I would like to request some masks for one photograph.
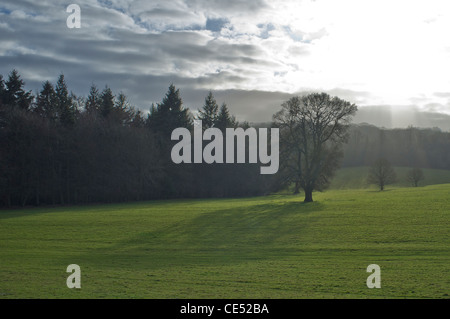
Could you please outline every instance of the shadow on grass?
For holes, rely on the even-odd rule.
[[[28,207],[24,208],[17,208],[5,210],[0,210],[0,220],[5,219],[18,218],[32,216],[40,214],[45,214],[51,212],[50,207],[50,209],[38,208],[33,207],[31,208]]]
[[[369,190],[367,190],[367,192],[372,193],[382,193],[380,194],[387,192],[393,191],[395,189],[385,189],[381,191],[382,190],[376,189],[375,190],[373,189]]]
[[[91,203],[75,205],[67,204],[69,205],[52,205],[32,206],[4,208],[0,208],[0,220],[5,219],[27,217],[41,214],[56,213],[70,213],[91,212],[95,211],[102,212],[104,211],[124,209],[132,209],[136,207],[141,207],[148,204],[151,205],[158,205],[158,207],[168,206],[172,207],[174,203],[178,203],[179,202],[185,205],[188,205],[195,200],[187,199],[173,199],[169,200],[164,200],[142,201],[130,202],[108,203]]]
[[[291,255],[297,251],[295,244],[301,237],[303,230],[317,218],[314,213],[323,210],[323,204],[316,202],[306,204],[302,202],[289,202],[285,203],[272,203],[219,210],[204,213],[188,221],[175,223],[167,227],[154,231],[141,233],[129,239],[101,249],[97,249],[90,254],[79,257],[86,262],[97,267],[118,267],[156,269],[172,267],[237,263],[253,260],[271,259]]]

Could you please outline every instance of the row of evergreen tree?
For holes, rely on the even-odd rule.
[[[259,174],[259,166],[254,164],[201,165],[187,164],[176,165],[171,161],[170,152],[175,141],[171,141],[171,133],[175,128],[184,127],[192,130],[194,117],[191,111],[184,106],[178,89],[172,84],[160,103],[152,104],[147,115],[132,107],[123,93],[116,94],[107,86],[101,91],[93,84],[87,97],[79,97],[69,91],[64,75],[60,75],[55,85],[48,81],[44,82],[40,91],[36,94],[24,90],[25,84],[18,72],[14,69],[5,80],[0,74],[0,205],[10,206],[15,205],[68,204],[144,200],[166,198],[245,196],[263,194],[269,190],[270,181]],[[210,91],[197,118],[203,121],[203,128],[216,127],[223,129],[229,127],[248,126],[248,123],[238,123],[230,113],[226,104],[219,106]]]

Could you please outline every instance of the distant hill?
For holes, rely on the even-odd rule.
[[[450,132],[450,114],[442,113],[439,107],[432,108],[430,105],[426,110],[421,109],[416,105],[370,105],[360,106],[358,99],[355,99],[356,92],[345,90],[330,90],[325,92],[349,101],[358,105],[358,111],[353,119],[353,123],[367,123],[388,129],[399,128],[406,128],[409,126],[424,128],[429,128],[438,127],[444,131]],[[310,91],[300,91],[292,94],[280,92],[271,92],[252,90],[216,90],[214,94],[216,98],[220,103],[224,102],[228,105],[231,112],[236,116],[239,121],[258,122],[266,122],[271,120],[273,114],[280,110],[282,103],[294,96],[307,93]],[[202,105],[204,96],[208,93],[205,89],[204,93],[194,92],[185,94],[185,101],[187,105]]]
[[[421,111],[414,107],[405,107],[397,106],[399,107],[384,105],[377,106],[367,106],[359,107],[354,119],[352,123],[369,123],[376,126],[390,129],[397,128],[406,128],[409,126],[424,128],[438,128],[444,131],[450,132],[450,115],[444,113],[425,111]]]

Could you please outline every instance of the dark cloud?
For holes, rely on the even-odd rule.
[[[19,70],[27,84],[28,89],[39,90],[44,80],[55,81],[60,73],[64,73],[70,88],[76,94],[87,95],[91,84],[95,83],[101,89],[107,84],[117,93],[121,91],[128,95],[134,105],[145,111],[149,109],[151,103],[160,102],[171,83],[179,87],[186,106],[194,110],[201,107],[208,90],[212,89],[218,101],[227,103],[233,113],[241,120],[260,122],[270,121],[282,102],[294,95],[275,87],[268,92],[256,89],[254,83],[266,83],[265,87],[270,87],[272,81],[279,80],[281,84],[291,70],[298,71],[302,66],[302,59],[309,54],[310,43],[327,34],[327,30],[319,28],[317,32],[304,32],[276,26],[268,21],[257,21],[256,17],[261,13],[269,17],[267,10],[274,10],[273,3],[262,1],[229,0],[174,0],[132,1],[126,0],[104,1],[80,0],[82,29],[70,29],[66,27],[66,6],[71,3],[52,1],[3,0],[0,4],[0,73],[6,76],[14,68]],[[412,107],[408,115],[401,116],[394,112],[395,108],[383,106],[361,108],[355,120],[388,127],[399,125],[423,125],[448,127],[448,116],[439,115],[438,110],[448,109],[448,105],[428,104],[428,113],[418,115],[417,108]],[[371,97],[368,92],[350,90],[337,87],[326,92],[360,105],[368,105]],[[238,30],[233,24],[239,16],[249,17],[254,24]],[[301,82],[294,90],[302,94],[307,91],[305,82]],[[290,42],[285,43],[280,34],[284,30],[289,30]],[[449,92],[436,92],[435,97],[448,99]],[[280,59],[274,52],[286,53]],[[285,61],[286,56],[295,61]],[[396,118],[404,118],[400,123]]]
[[[204,9],[214,14],[229,15],[234,15],[241,12],[251,12],[256,14],[260,11],[265,9],[269,7],[268,1],[260,0],[249,1],[245,0],[229,0],[225,1],[221,0],[190,0],[186,2],[193,8],[198,9]]]

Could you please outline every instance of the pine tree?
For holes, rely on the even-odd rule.
[[[106,86],[101,95],[101,99],[100,110],[102,116],[106,118],[107,117],[113,112],[114,108],[114,96],[111,89],[107,86]]]
[[[66,82],[63,74],[61,74],[58,79],[55,90],[56,102],[56,107],[60,123],[64,125],[70,125],[74,123],[75,119],[76,111],[73,102],[73,98],[69,94]]]
[[[171,135],[174,129],[182,127],[192,129],[192,123],[189,110],[183,107],[183,103],[178,89],[172,84],[166,94],[161,103],[152,106],[147,122],[148,127],[156,135],[156,145],[161,155],[161,163],[160,170],[163,172],[161,185],[159,190],[164,197],[178,196],[187,190],[183,185],[187,185],[187,181],[191,179],[190,174],[190,170],[183,166],[178,166],[171,161],[171,150],[172,146],[175,142],[171,140]]]
[[[116,101],[115,102],[114,112],[114,116],[117,120],[119,122],[122,124],[127,125],[131,123],[132,121],[134,116],[134,112],[132,108],[129,103],[125,94],[121,92],[117,97]]]
[[[199,114],[198,119],[202,121],[202,125],[204,129],[210,128],[214,126],[217,120],[218,113],[218,109],[219,107],[211,91],[210,91],[208,95],[205,99],[205,103],[202,110],[199,111]]]
[[[226,128],[231,128],[236,127],[238,123],[237,122],[234,116],[230,116],[230,114],[227,105],[223,103],[217,116],[214,126],[220,129],[224,132],[225,132]]]
[[[5,118],[5,103],[4,103],[6,96],[6,90],[3,78],[3,77],[0,73],[0,128],[4,127],[6,125],[7,121]]]
[[[6,90],[4,93],[4,99],[3,103],[11,106],[12,107],[18,107],[25,110],[29,110],[33,97],[31,91],[25,92],[23,88],[25,84],[23,80],[20,77],[19,72],[15,69],[11,71],[8,80],[5,84],[6,86]]]
[[[133,127],[137,128],[141,128],[145,126],[145,120],[143,116],[142,111],[138,110],[133,113],[133,117],[130,124]]]
[[[192,121],[189,112],[189,110],[183,107],[183,103],[178,89],[172,84],[162,101],[162,103],[158,103],[156,107],[152,107],[148,120],[148,124],[153,131],[154,131],[170,137],[171,132],[176,128],[180,127],[191,128],[192,126]]]
[[[35,111],[37,113],[41,116],[49,119],[55,121],[57,117],[56,104],[56,93],[52,84],[48,81],[43,83],[43,87],[38,96]]]
[[[3,101],[5,97],[6,91],[5,84],[3,78],[3,77],[0,73],[0,109],[3,104]]]
[[[157,116],[157,108],[155,104],[153,103],[152,103],[149,109],[145,123],[145,125],[149,128],[153,130],[155,128],[156,122],[155,120]]]
[[[99,112],[101,105],[101,97],[99,92],[95,84],[92,84],[90,90],[89,95],[86,102],[86,111],[91,114],[93,113],[95,114]]]

